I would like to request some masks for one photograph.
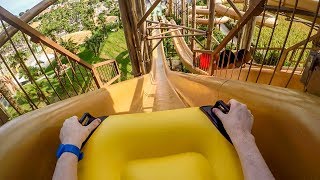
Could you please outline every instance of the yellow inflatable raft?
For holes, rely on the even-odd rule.
[[[84,155],[84,159],[79,162],[79,169],[78,173],[79,179],[88,179],[97,180],[103,179],[114,180],[118,179],[139,180],[168,180],[173,179],[177,180],[232,179],[243,179],[242,169],[236,151],[232,145],[217,129],[211,122],[207,116],[198,108],[188,108],[175,110],[136,114],[118,115],[109,116],[97,129],[85,145],[83,149]]]

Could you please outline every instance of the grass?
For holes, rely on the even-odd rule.
[[[109,36],[104,43],[99,57],[95,57],[93,53],[85,48],[86,47],[81,47],[80,51],[82,51],[77,55],[81,58],[91,64],[102,62],[109,59],[114,59],[118,62],[119,68],[121,72],[121,81],[127,80],[133,78],[133,75],[131,74],[132,70],[131,62],[130,61],[123,29],[119,29],[118,31],[110,33]]]
[[[279,15],[278,20],[278,25],[274,29],[265,27],[262,28],[260,37],[257,46],[259,48],[268,48],[266,47],[275,48],[281,48],[284,46],[287,48],[292,46],[306,39],[310,31],[310,27],[302,23],[296,22],[293,23],[291,28],[289,28],[290,21],[287,21],[285,16]],[[281,50],[269,50],[266,60],[265,64],[275,65],[279,58],[280,58],[280,54]],[[263,62],[264,55],[267,51],[261,50],[255,54],[255,60],[259,63]],[[310,50],[306,50],[302,55],[301,61],[299,66],[303,66],[309,55]],[[254,35],[253,40],[254,44],[256,44],[258,39],[259,29],[258,27],[255,27]],[[302,51],[296,51],[299,52],[292,56],[292,61],[294,62],[298,61],[299,58]],[[296,63],[291,63],[290,58],[292,52],[290,52],[288,57],[284,65],[293,65]],[[274,32],[271,42],[270,41],[270,46],[268,46],[273,30]],[[288,32],[290,33],[287,40],[285,44],[285,39]],[[313,46],[311,42],[306,46],[310,47]],[[312,35],[316,33],[316,31],[312,31]]]
[[[278,24],[274,30],[274,34],[271,43],[270,47],[274,47],[281,48],[283,47],[286,35],[289,27],[290,21],[285,20],[286,16],[279,16]],[[290,33],[287,41],[285,47],[289,47],[297,43],[306,39],[311,28],[301,23],[293,22],[291,30],[290,28]],[[273,30],[272,28],[263,27],[261,32],[261,36],[259,40],[258,47],[267,47]],[[257,27],[255,28],[254,37],[254,42],[256,42],[258,37],[259,28]],[[313,34],[317,33],[313,30]]]
[[[124,33],[123,29],[121,29],[116,32],[111,33],[105,43],[102,49],[100,57],[106,57],[111,59],[115,59],[118,62],[121,73],[121,80],[127,80],[133,78],[133,75],[131,74],[132,70],[131,62],[129,56],[128,52]]]

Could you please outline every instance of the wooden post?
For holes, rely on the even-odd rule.
[[[142,74],[145,74],[145,67],[143,63],[143,53],[141,47],[142,46],[141,41],[141,30],[140,28],[142,24],[143,24],[148,16],[147,14],[150,14],[152,11],[149,10],[153,8],[153,7],[150,8],[146,14],[144,14],[142,18],[141,17],[139,23],[138,21],[139,17],[139,13],[142,13],[141,10],[142,12],[141,8],[139,8],[139,4],[134,1],[130,1],[126,2],[130,5],[129,12],[130,16],[132,19],[133,24],[132,29],[134,37],[135,51],[136,49],[139,65],[140,63],[140,70]],[[160,2],[158,0],[154,3]],[[137,12],[137,10],[138,8],[139,10],[139,12]],[[154,6],[155,4],[151,5]],[[139,25],[140,22],[140,27]]]
[[[247,9],[248,11],[249,5],[249,1],[251,0],[244,0],[244,4],[243,9],[244,13]]]
[[[136,26],[139,28],[142,24],[152,12],[159,4],[161,1],[162,0],[156,0],[148,10],[141,18],[137,24]],[[131,6],[131,7],[133,10],[135,6]],[[130,1],[127,2],[130,3]],[[132,5],[134,5],[133,3]]]
[[[191,26],[194,30],[196,28],[196,0],[192,0],[192,21]],[[191,39],[191,51],[193,52],[195,48],[195,36],[192,36]],[[197,54],[193,53],[193,66],[195,66],[195,63],[196,55]],[[192,34],[196,34],[194,33],[196,32],[192,31]]]
[[[254,29],[256,22],[256,18],[254,15],[248,22],[243,29],[240,43],[240,47],[241,49],[245,49],[249,51],[251,46],[251,43],[253,39]],[[245,10],[247,11],[251,5],[253,1],[253,0],[245,0],[244,7],[248,8]],[[248,2],[249,1],[249,6],[246,6],[246,5]]]
[[[99,73],[96,68],[97,67],[93,67],[92,70],[92,72],[91,72],[93,76],[93,78],[99,90],[103,85],[103,83],[99,75]]]
[[[139,61],[138,56],[135,45],[135,39],[133,33],[133,24],[132,17],[129,13],[129,5],[127,0],[119,0],[119,5],[121,17],[125,31],[124,30],[125,33],[126,41],[129,53],[130,59],[132,66],[132,72],[135,77],[140,76],[141,74]]]
[[[179,18],[178,7],[178,1],[180,0],[175,0],[175,18],[178,19]]]
[[[9,117],[6,111],[4,106],[1,104],[0,105],[0,126],[1,126],[7,122],[9,121]]]
[[[168,16],[171,16],[172,14],[173,4],[173,0],[168,0]]]
[[[247,23],[252,17],[261,14],[263,11],[263,6],[266,1],[267,0],[254,0],[252,4],[252,8],[249,8],[249,9],[238,22],[235,27],[237,28],[233,28],[223,40],[218,46],[214,49],[213,54],[214,55],[218,54],[227,44]]]
[[[215,10],[215,0],[210,0],[209,15],[208,29],[207,34],[207,50],[211,50],[212,46],[212,34],[214,26]]]
[[[181,11],[182,15],[182,18],[181,25],[184,26],[186,25],[186,0],[182,0],[181,3],[182,8],[181,9],[182,13]],[[182,30],[182,34],[185,34],[185,30],[183,28]]]
[[[146,74],[145,59],[145,55],[144,57],[145,50],[144,46],[145,44],[143,39],[146,33],[146,21],[143,21],[140,27],[137,27],[137,35],[139,40],[138,40],[140,44],[139,45],[138,52],[140,64],[141,70],[143,74]],[[137,10],[136,17],[138,19],[142,19],[145,14],[146,16],[144,0],[135,0],[135,6],[132,6]]]
[[[186,10],[187,8],[186,13],[187,16],[185,17],[187,18],[186,22],[186,26],[189,27],[190,22],[189,24],[189,4],[187,1],[187,6]],[[188,37],[186,37],[186,41],[189,46],[190,44],[190,38]],[[185,31],[187,35],[189,32],[188,30]]]

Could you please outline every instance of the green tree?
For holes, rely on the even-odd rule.
[[[2,77],[0,80],[0,90],[1,96],[2,94],[5,98],[12,106],[14,108],[21,114],[25,113],[24,112],[24,111],[19,104],[13,97],[13,95],[9,89],[7,85],[8,84],[4,78]]]
[[[70,38],[67,40],[60,39],[60,45],[64,47],[64,48],[68,50],[74,54],[77,54],[77,52],[79,48],[79,46]]]
[[[86,40],[85,44],[88,49],[93,52],[96,57],[98,57],[100,53],[102,45],[102,42],[103,44],[105,38],[103,34],[100,32],[96,32],[96,33],[92,35],[92,37]]]

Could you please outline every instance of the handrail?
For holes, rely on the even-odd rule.
[[[121,74],[117,63],[116,60],[109,60],[99,63],[93,65],[94,69],[97,73],[101,82],[101,86],[110,85],[116,81],[116,80],[120,78]],[[100,70],[101,68],[101,72]],[[110,78],[111,76],[111,80]]]
[[[58,0],[43,0],[38,4],[25,13],[20,17],[21,20],[27,23],[28,22],[32,20],[32,19],[43,11],[51,5],[57,1]],[[0,47],[4,45],[9,39],[11,37],[15,35],[18,31],[18,29],[17,29],[12,26],[11,26],[7,29],[9,36],[9,38],[5,32],[2,32],[0,35]]]
[[[25,22],[12,14],[0,6],[0,26],[2,26],[6,39],[0,47],[3,54],[0,54],[0,60],[5,66],[5,75],[9,77],[13,84],[18,85],[13,88],[12,92],[8,92],[0,91],[9,103],[8,107],[12,107],[15,111],[10,111],[10,117],[23,114],[31,110],[34,110],[56,102],[68,98],[110,85],[120,78],[120,73],[118,65],[115,60],[111,60],[95,64],[90,64],[33,28]],[[25,76],[25,82],[31,82],[31,84],[25,84],[15,77],[19,74]],[[17,42],[12,37],[21,33],[22,39]],[[25,61],[30,57],[34,59],[35,64]],[[24,98],[26,101],[18,103],[17,98]],[[20,65],[19,72],[11,70],[18,67],[16,64]],[[39,55],[42,54],[45,60],[41,62]],[[20,95],[13,98],[17,91]],[[18,107],[23,107],[21,111]],[[53,0],[44,0],[52,2]],[[9,31],[11,29],[17,32]],[[40,52],[36,50],[40,48]],[[48,56],[50,52],[51,57]],[[37,47],[36,49],[32,47]]]
[[[41,42],[45,45],[53,49],[55,49],[60,53],[71,58],[72,60],[76,61],[80,64],[89,69],[92,69],[92,65],[88,63],[69,51],[63,47],[52,40],[48,38],[44,35],[42,34],[38,31],[34,29],[26,23],[12,14],[2,7],[0,5],[0,17],[8,23],[13,26],[22,31],[30,36],[32,41],[36,43]]]
[[[93,67],[97,68],[97,67],[101,66],[112,63],[117,62],[114,60],[106,60],[108,61],[104,61],[99,63],[93,64]]]

